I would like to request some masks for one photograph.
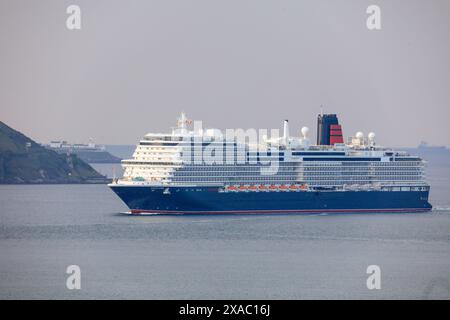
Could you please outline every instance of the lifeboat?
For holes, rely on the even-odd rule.
[[[286,190],[289,188],[285,185],[282,185],[278,188],[281,190]]]
[[[257,190],[257,187],[253,185],[248,188],[248,189],[253,191]]]
[[[248,189],[248,187],[246,186],[239,186],[239,190],[244,191]]]
[[[227,189],[232,191],[236,191],[238,189],[234,186],[228,186]]]
[[[301,185],[300,188],[302,190],[307,190],[308,189],[307,185]]]
[[[259,188],[259,190],[266,190],[266,187],[264,185],[260,185]]]
[[[276,190],[277,188],[277,186],[273,185],[272,185],[268,188],[271,190]]]
[[[297,190],[298,189],[297,185],[291,185],[289,188],[292,190]]]

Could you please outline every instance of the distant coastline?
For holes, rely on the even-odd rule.
[[[417,147],[411,147],[399,148],[399,149],[419,155],[450,155],[450,149],[445,146],[439,146],[429,145],[429,144],[425,142],[421,142]]]
[[[83,145],[77,144],[62,146],[41,145],[17,131],[0,122],[0,184],[106,184],[111,182],[113,177],[118,177],[122,175],[121,160],[131,158],[136,147],[135,145],[106,145],[102,146],[89,144]],[[417,147],[404,147],[398,149],[422,156],[427,160],[437,159],[441,156],[450,156],[450,149],[445,146],[432,146],[422,141]]]
[[[110,181],[107,177],[100,174],[75,154],[58,154],[57,152],[47,149],[21,133],[8,126],[0,121],[0,184],[104,184]]]

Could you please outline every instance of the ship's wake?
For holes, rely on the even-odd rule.
[[[450,211],[450,206],[439,206],[437,207],[433,207],[432,211],[435,212],[437,212]]]
[[[148,216],[155,215],[160,215],[160,213],[155,213],[157,212],[153,213],[149,212],[141,213],[134,213],[130,211],[127,211],[123,212],[118,213],[122,215],[141,216],[146,216],[150,215]]]

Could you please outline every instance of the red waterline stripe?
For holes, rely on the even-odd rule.
[[[132,214],[150,213],[171,214],[274,214],[297,213],[345,213],[358,212],[381,213],[386,212],[390,213],[407,212],[424,212],[431,211],[431,208],[402,208],[400,209],[329,209],[321,210],[317,209],[305,210],[235,210],[213,211],[187,211],[165,210],[149,210],[131,209]]]

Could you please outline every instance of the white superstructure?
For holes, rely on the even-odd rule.
[[[178,120],[177,125],[169,134],[147,134],[138,144],[132,159],[121,161],[124,168],[123,177],[114,183],[126,185],[140,185],[221,186],[225,187],[232,186],[262,190],[286,186],[288,190],[307,186],[308,190],[321,189],[339,189],[344,190],[373,189],[391,191],[429,190],[424,178],[424,160],[408,154],[377,146],[375,142],[375,133],[370,133],[366,139],[360,131],[346,143],[341,143],[331,146],[311,145],[308,136],[308,128],[303,127],[299,138],[289,136],[289,125],[286,119],[284,126],[284,133],[280,138],[264,139],[256,150],[246,143],[240,143],[237,138],[219,139],[214,130],[201,130],[196,132],[188,130],[189,121],[183,112]],[[277,169],[269,174],[262,173],[270,166]],[[206,159],[205,153],[215,160]]]

